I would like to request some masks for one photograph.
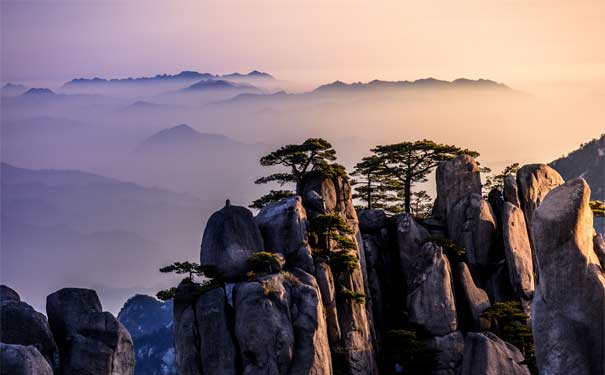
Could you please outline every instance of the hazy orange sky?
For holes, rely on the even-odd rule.
[[[282,79],[315,83],[335,80],[408,79],[431,76],[444,79],[462,77],[492,79],[522,88],[528,88],[538,83],[559,83],[592,84],[605,82],[605,0],[575,0],[355,1],[227,0],[209,1],[192,0],[182,1],[60,1],[50,0],[28,1],[2,0],[2,81],[62,81],[81,76],[121,77],[175,72],[186,69],[219,73],[257,69],[270,72]]]

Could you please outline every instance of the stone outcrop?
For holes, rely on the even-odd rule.
[[[520,201],[520,206],[524,211],[527,224],[530,225],[532,220],[534,211],[536,210],[551,190],[564,183],[563,178],[555,170],[548,166],[543,164],[530,164],[520,168],[517,173],[518,196]]]
[[[540,278],[534,295],[532,323],[535,341],[537,364],[541,374],[601,374],[605,372],[605,360],[603,354],[605,350],[605,277],[594,252],[593,233],[593,216],[589,206],[590,190],[584,179],[576,179],[556,188],[549,193],[534,212],[531,224]]]
[[[12,344],[7,344],[0,342],[0,375],[53,375],[53,370],[42,354],[33,346],[27,346]]]
[[[509,203],[519,208],[521,207],[521,203],[519,199],[519,191],[517,183],[516,177],[512,175],[507,175],[504,179],[503,197],[505,202]]]
[[[474,282],[468,267],[465,263],[461,262],[456,265],[456,274],[461,286],[462,296],[471,316],[473,323],[473,330],[485,330],[489,328],[489,321],[481,317],[484,311],[491,306],[487,293],[482,289],[477,287]]]
[[[57,368],[59,355],[58,349],[46,318],[44,315],[34,310],[31,306],[26,303],[21,301],[18,294],[14,290],[2,285],[2,300],[0,300],[0,342],[8,344],[16,344],[26,346],[34,346],[44,357],[51,367]]]
[[[431,375],[455,375],[459,374],[462,363],[464,350],[464,336],[459,330],[443,336],[434,336],[422,342],[427,349],[437,353],[432,359],[432,368]]]
[[[511,284],[518,298],[526,300],[531,300],[534,292],[534,282],[532,252],[528,233],[524,215],[519,207],[508,202],[504,205],[502,230],[504,243],[504,248],[509,274]]]
[[[5,285],[0,285],[0,303],[6,301],[21,301],[20,297],[17,292]]]
[[[467,155],[461,155],[451,160],[441,162],[437,168],[436,172],[437,194],[433,215],[438,218],[446,219],[454,206],[462,199],[472,194],[481,194],[481,183],[479,166],[473,158]]]
[[[59,348],[61,372],[64,375],[132,375],[134,370],[134,356],[132,340],[129,333],[117,319],[107,312],[103,312],[100,302],[95,292],[87,289],[64,288],[48,296],[46,308],[51,329]]]
[[[209,219],[205,228],[200,253],[200,264],[208,269],[209,276],[219,276],[226,279],[236,278],[243,275],[247,272],[247,259],[255,252],[264,250],[263,240],[259,229],[250,211],[243,207],[230,205],[228,201],[226,206],[212,215]]]
[[[195,318],[197,322],[199,331],[199,349],[201,364],[201,373],[205,375],[235,375],[238,373],[237,364],[237,348],[234,341],[232,329],[233,313],[227,302],[224,288],[217,287],[202,294],[195,303]]]
[[[602,269],[604,269],[605,271],[605,242],[601,233],[594,235],[594,249],[598,259],[599,259]]]
[[[408,282],[408,288],[415,286],[408,295],[409,321],[420,326],[432,335],[441,336],[457,330],[457,318],[450,267],[449,263],[441,248],[431,243],[426,243],[421,249],[421,256],[428,260],[428,264],[424,270],[415,274],[412,280]]]
[[[256,217],[255,220],[260,229],[266,250],[275,253],[281,253],[287,260],[290,265],[301,268],[308,272],[313,272],[313,260],[308,240],[308,221],[306,215],[306,211],[302,204],[302,199],[298,196],[294,196],[268,205],[262,209]]]
[[[461,375],[499,375],[503,374],[512,375],[530,375],[528,367],[519,363],[524,362],[524,357],[518,349],[489,332],[481,333],[471,332],[467,334],[464,345],[464,352],[463,365]]]

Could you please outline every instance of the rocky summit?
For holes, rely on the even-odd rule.
[[[66,288],[47,296],[46,316],[36,311],[7,286],[0,286],[1,327],[0,346],[1,374],[131,375],[134,371],[133,337],[137,348],[138,373],[154,373],[148,363],[161,363],[158,374],[203,375],[326,375],[337,374],[362,375],[395,374],[478,375],[514,374],[525,375],[599,375],[604,373],[605,241],[593,228],[589,186],[582,178],[566,181],[552,168],[537,164],[521,167],[518,174],[504,177],[503,185],[490,193],[482,192],[480,170],[475,159],[466,155],[440,162],[436,173],[438,197],[431,216],[421,218],[407,213],[395,214],[376,209],[355,210],[349,177],[314,171],[306,175],[297,186],[297,194],[266,205],[255,214],[229,202],[209,218],[201,243],[199,273],[211,278],[199,283],[192,273],[170,292],[171,303],[162,303],[151,297],[137,296],[128,301],[117,318],[104,310],[94,290]],[[151,346],[149,339],[161,334],[171,340],[170,332],[175,345]]]

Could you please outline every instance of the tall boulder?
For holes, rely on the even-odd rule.
[[[321,304],[321,299],[318,288],[314,283],[313,277],[299,270],[296,275],[276,274],[266,276],[250,282],[238,283],[234,290],[235,322],[235,335],[240,349],[244,374],[294,374],[298,375],[309,374],[326,375],[331,374],[331,360],[326,325]]]
[[[242,206],[232,206],[228,200],[226,206],[212,215],[209,219],[205,228],[201,245],[200,258],[200,264],[212,272],[211,276],[220,276],[225,279],[237,278],[247,272],[247,260],[253,253],[264,250],[263,241],[260,231],[250,211]]]
[[[517,173],[518,197],[519,195],[520,206],[524,211],[527,224],[531,225],[534,212],[544,200],[546,196],[551,190],[564,183],[563,178],[552,168],[543,164],[529,164],[520,168]]]
[[[509,175],[504,178],[504,184],[503,193],[504,201],[513,205],[520,208],[521,207],[521,203],[519,199],[519,191],[517,182],[516,177],[512,175]]]
[[[521,364],[524,360],[522,353],[514,346],[502,340],[495,335],[489,332],[477,333],[473,332],[469,332],[466,337],[464,347],[463,365],[461,375],[531,375],[527,366]]]
[[[225,291],[222,287],[218,287],[205,292],[199,297],[194,306],[194,311],[195,317],[199,331],[199,351],[201,363],[201,373],[205,375],[236,375],[238,372],[238,354],[232,331],[233,319],[233,313],[226,299]]]
[[[497,242],[497,221],[489,203],[479,194],[473,193],[458,201],[450,210],[447,220],[449,237],[456,243],[466,249],[466,258],[473,271],[484,268],[495,261],[495,255],[493,250]]]
[[[434,353],[434,357],[432,359],[432,368],[431,375],[456,375],[460,374],[462,364],[464,349],[464,336],[460,331],[456,331],[443,336],[433,336],[422,341],[425,348]]]
[[[121,323],[112,315],[108,312],[103,312],[98,298],[94,290],[71,288],[64,288],[48,296],[46,307],[50,326],[59,348],[62,375],[132,375],[134,371],[134,354],[131,336]]]
[[[46,317],[42,314],[34,310],[31,306],[26,303],[21,301],[17,293],[13,290],[5,286],[2,286],[2,298],[0,301],[0,342],[8,344],[16,344],[26,346],[34,346],[44,357],[53,368],[58,368],[59,352]]]
[[[511,203],[507,202],[504,205],[502,230],[504,243],[504,249],[509,273],[510,281],[517,297],[528,301],[533,298],[534,290],[534,281],[532,253],[530,242],[524,215],[521,209]]]
[[[428,261],[424,269],[414,274],[412,280],[408,280],[408,287],[409,293],[407,302],[410,322],[419,325],[432,335],[438,336],[445,335],[457,330],[457,318],[450,265],[441,247],[429,242],[424,245],[421,249],[422,256]]]
[[[462,199],[471,194],[481,194],[481,183],[479,166],[473,158],[467,155],[461,155],[451,160],[442,162],[438,166],[436,172],[437,198],[434,209],[433,216],[443,219],[447,218],[452,208]]]
[[[402,273],[406,274],[409,281],[412,279],[417,272],[422,272],[427,265],[432,260],[428,257],[423,256],[421,250],[425,242],[430,237],[429,232],[415,221],[411,215],[407,213],[403,213],[397,217],[396,221],[397,241]]]
[[[489,298],[486,292],[482,289],[477,287],[474,282],[471,274],[466,263],[461,262],[455,265],[457,278],[460,284],[460,288],[462,292],[462,298],[470,313],[473,324],[473,330],[485,330],[489,328],[489,321],[485,319],[481,316],[485,310],[491,306]]]
[[[374,328],[372,324],[372,302],[371,293],[366,283],[368,279],[367,266],[361,233],[359,229],[359,221],[353,203],[350,183],[345,176],[327,176],[321,172],[317,171],[307,174],[299,189],[303,199],[303,203],[310,219],[325,213],[336,214],[343,218],[354,233],[352,237],[357,245],[353,251],[358,259],[359,266],[352,270],[348,270],[339,275],[333,275],[333,288],[336,292],[338,323],[342,340],[337,351],[341,352],[347,370],[351,375],[377,373],[377,368],[374,344]],[[359,303],[344,297],[346,291],[365,296],[365,303]],[[327,286],[318,280],[320,288]],[[322,295],[330,292],[326,290],[321,291]],[[323,270],[315,271],[323,274]]]
[[[0,375],[53,375],[53,370],[42,354],[33,346],[25,346],[0,342]]]
[[[308,272],[313,272],[313,260],[308,240],[308,222],[305,209],[302,204],[302,199],[298,196],[294,196],[268,205],[261,210],[255,219],[263,238],[266,250],[275,253],[281,253],[286,259],[287,263],[291,266],[302,268]]]
[[[195,311],[196,298],[199,294],[194,284],[185,279],[178,286],[175,295],[173,309],[173,333],[176,358],[175,357],[179,375],[198,375],[201,373],[200,330]]]
[[[537,364],[541,374],[604,374],[605,367],[605,277],[593,248],[593,215],[589,206],[590,190],[584,179],[576,179],[556,188],[549,193],[533,213],[531,225],[532,229],[540,278],[534,295],[532,323],[535,341]]]

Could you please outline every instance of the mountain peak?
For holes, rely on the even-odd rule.
[[[24,96],[53,96],[57,94],[53,92],[53,91],[47,88],[31,88],[21,95]]]

